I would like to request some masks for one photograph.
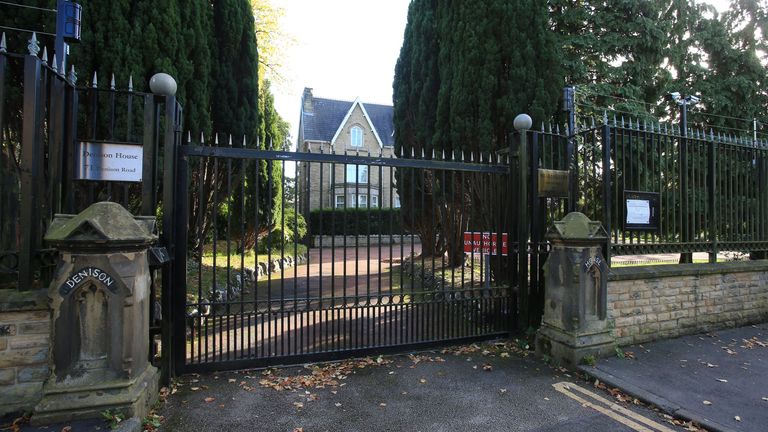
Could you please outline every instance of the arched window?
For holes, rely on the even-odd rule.
[[[363,145],[363,129],[357,126],[353,126],[351,129],[351,146],[356,147],[362,147]]]

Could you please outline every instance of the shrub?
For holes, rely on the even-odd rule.
[[[401,209],[397,208],[343,208],[339,209],[321,209],[310,211],[310,235],[362,235],[373,234],[392,235],[407,234],[402,225]]]

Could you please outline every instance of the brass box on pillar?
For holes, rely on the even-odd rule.
[[[52,361],[50,375],[43,389],[43,398],[35,408],[32,418],[33,425],[83,418],[101,417],[103,411],[121,412],[128,417],[143,417],[157,396],[158,370],[148,362],[149,334],[150,273],[147,251],[155,239],[155,217],[135,217],[117,203],[101,202],[92,205],[78,215],[56,215],[44,239],[60,250],[60,259],[49,293],[52,310]]]
[[[571,212],[562,221],[557,221],[547,234],[547,239],[551,242],[552,250],[545,264],[545,297],[543,318],[536,340],[536,350],[539,355],[548,356],[561,365],[574,367],[589,357],[595,358],[612,353],[614,341],[607,326],[607,277],[608,267],[601,250],[606,244],[608,237],[600,222],[592,221],[581,213]]]

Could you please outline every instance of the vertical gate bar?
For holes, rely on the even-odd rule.
[[[42,121],[39,104],[42,90],[41,77],[41,61],[36,55],[26,55],[24,62],[23,123],[22,127],[20,189],[21,204],[20,213],[20,224],[21,231],[19,249],[18,276],[18,289],[23,291],[32,289],[33,278],[33,256],[41,244],[40,207],[37,180],[41,178],[41,164],[43,156],[42,140],[40,134],[42,130]]]
[[[343,281],[342,285],[343,293],[343,306],[342,304],[343,316],[342,323],[345,337],[342,349],[347,349],[350,341],[350,338],[347,332],[348,325],[347,318],[348,299],[347,296],[347,283],[348,285],[347,275],[347,213],[349,213],[349,201],[348,192],[350,180],[348,173],[349,166],[345,161],[344,166],[344,187],[343,191],[344,201],[344,210],[342,214],[342,228],[343,250]]]
[[[211,269],[212,273],[212,280],[211,295],[213,327],[211,331],[212,340],[211,344],[213,361],[217,361],[217,356],[220,352],[217,340],[218,339],[220,344],[220,338],[217,338],[218,329],[217,328],[218,308],[219,304],[218,297],[217,259],[218,251],[218,211],[219,207],[218,196],[219,189],[218,156],[212,157],[213,165],[213,180],[211,185],[213,197],[213,204],[211,209],[212,227],[212,265]],[[218,145],[218,137],[214,137],[214,145]]]
[[[244,327],[245,305],[245,293],[247,288],[247,284],[245,276],[246,230],[246,211],[245,200],[246,176],[247,170],[245,158],[240,158],[240,169],[239,176],[241,181],[239,186],[240,192],[240,242],[238,246],[240,257],[240,277],[239,286],[240,292],[239,301],[240,307],[239,318],[240,348],[239,357],[243,359],[245,351],[245,338],[246,328]],[[258,262],[258,257],[254,255],[254,272]],[[247,327],[248,339],[250,342],[250,326]],[[254,282],[256,279],[257,274],[254,274]],[[242,147],[245,148],[245,140]]]
[[[336,265],[335,252],[335,239],[336,233],[335,216],[337,204],[336,199],[336,164],[332,162],[331,165],[331,215],[331,227],[329,232],[331,241],[331,302],[330,309],[335,312],[332,315],[332,327],[334,335],[330,349],[338,350],[339,332],[335,309],[336,305],[335,278],[335,269]],[[320,218],[324,217],[322,210],[319,215]]]
[[[48,190],[50,193],[50,206],[47,218],[51,218],[56,213],[61,213],[62,209],[61,204],[61,190],[63,183],[62,174],[64,161],[62,154],[65,147],[64,131],[65,131],[64,113],[65,101],[65,83],[61,77],[56,74],[51,74],[50,85],[50,90],[49,133],[48,151],[49,153],[49,179]],[[0,77],[0,87],[4,86]],[[0,105],[2,104],[2,96],[0,93]],[[2,107],[0,106],[0,117],[2,115]]]
[[[174,304],[172,309],[177,316],[172,316],[173,321],[174,345],[173,351],[174,365],[171,374],[183,373],[185,365],[187,364],[185,343],[186,339],[185,331],[186,287],[187,263],[188,220],[189,202],[188,198],[189,172],[188,156],[179,154],[177,178],[176,182],[166,183],[168,187],[177,189],[171,195],[175,195],[178,199],[173,204],[178,207],[175,216],[174,227],[176,231],[175,237],[176,245],[174,249],[174,260],[173,264],[174,274],[173,284],[177,289],[165,292],[164,298],[172,294]],[[175,140],[165,143],[175,150],[176,144]],[[164,230],[170,230],[172,225],[164,225]],[[177,121],[175,114],[172,119],[172,124]],[[171,105],[176,105],[175,99]],[[169,165],[174,166],[173,161]]]
[[[389,231],[390,235],[389,244],[389,279],[388,302],[390,319],[388,320],[390,323],[388,335],[389,336],[388,343],[392,343],[389,339],[395,340],[396,333],[392,331],[395,327],[396,320],[393,314],[393,307],[391,306],[394,302],[394,292],[393,288],[394,284],[394,268],[393,244],[395,237],[393,229],[394,209],[394,196],[395,192],[394,181],[394,168],[390,166],[388,169],[388,184],[390,185],[389,204]],[[401,240],[402,238],[402,229],[400,229]]]
[[[410,290],[411,294],[409,299],[407,311],[405,318],[406,318],[407,327],[406,338],[409,343],[413,341],[413,308],[415,284],[415,246],[414,231],[413,228],[410,234],[411,238],[410,263],[411,268],[410,275],[411,279]],[[416,187],[412,186],[411,189],[410,209],[411,217],[411,226],[415,228],[415,212],[416,204],[415,191]],[[411,185],[415,185],[415,172],[416,168],[410,168],[411,178]],[[424,185],[422,183],[421,188],[423,192]]]
[[[155,122],[155,96],[150,94],[144,95],[144,119],[143,140],[142,181],[141,188],[142,192],[141,209],[141,214],[146,216],[154,214],[155,196],[156,191],[155,176],[155,170],[154,166],[155,162],[155,127],[157,126]]]
[[[698,177],[697,179],[698,145],[697,135],[692,132],[693,138],[692,137],[689,143],[689,154],[691,161],[689,168],[689,191],[688,195],[690,196],[689,213],[689,231],[690,229],[689,239],[692,243],[698,240],[697,236],[698,202]]]
[[[384,323],[382,315],[382,310],[381,306],[382,302],[382,263],[383,259],[382,252],[382,232],[384,228],[383,199],[384,201],[383,174],[383,165],[379,165],[379,170],[378,177],[379,183],[378,187],[377,210],[378,246],[378,257],[377,255],[378,267],[377,299],[376,303],[377,307],[376,320],[377,326],[379,331],[378,336],[378,344],[382,346],[386,345],[382,340],[383,335]],[[379,158],[383,157],[383,147],[380,151]]]
[[[531,226],[530,283],[534,306],[531,315],[534,323],[539,323],[543,309],[543,303],[544,299],[541,290],[539,278],[539,257],[538,252],[541,218],[539,206],[538,181],[539,159],[539,137],[537,132],[533,131],[531,140],[530,177],[531,217]]]
[[[446,274],[445,268],[446,266],[445,257],[446,253],[441,250],[441,287],[443,291],[443,304],[440,308],[442,325],[441,326],[441,338],[447,338],[446,325],[445,305],[449,300],[449,299],[446,293],[446,282],[445,284]],[[446,179],[446,170],[440,170],[441,174],[441,181],[442,185],[441,189],[442,199],[443,202],[448,202],[445,195],[445,190],[447,186]],[[450,287],[453,291],[453,279],[451,279]],[[443,154],[443,160],[445,160],[444,153]]]
[[[685,118],[686,114],[686,107],[684,103],[682,113],[683,117],[681,123],[680,152],[680,159],[681,203],[681,216],[682,242],[686,244],[691,241],[690,218],[690,203],[689,199],[690,191],[689,180],[688,176],[690,175],[688,161],[689,155],[687,134],[687,123]],[[692,262],[692,255],[684,251],[680,258],[681,263]],[[683,249],[687,251],[689,247],[687,244]]]
[[[267,244],[267,258],[268,256],[267,266],[267,329],[269,344],[269,349],[266,356],[271,357],[276,354],[277,334],[277,323],[274,323],[275,328],[273,333],[273,324],[272,319],[273,313],[272,282],[272,239],[271,230],[272,220],[268,222],[269,231],[266,238]],[[270,218],[274,211],[273,204],[273,178],[272,174],[274,169],[272,159],[267,159],[267,175],[268,179],[267,184],[267,206],[266,217]],[[272,346],[273,342],[275,346],[274,352]],[[271,150],[271,146],[268,148]]]
[[[611,199],[611,144],[610,127],[605,116],[602,128],[602,139],[603,143],[602,162],[603,203],[603,219],[604,228],[608,234],[604,253],[604,257],[609,267],[611,263],[611,235],[612,231],[611,216],[611,208],[612,204]]]
[[[227,156],[226,161],[227,172],[226,177],[226,198],[227,202],[226,225],[226,280],[224,288],[224,299],[226,311],[226,358],[229,362],[231,358],[232,348],[232,340],[231,333],[236,326],[231,325],[232,318],[231,309],[232,299],[230,294],[231,274],[231,215],[232,211],[230,198],[232,197],[232,159]],[[229,141],[229,148],[231,148],[232,143],[230,134]],[[236,336],[234,340],[236,344]]]
[[[258,273],[256,271],[254,289],[254,326],[254,341],[255,339],[254,354],[255,357],[264,357],[264,340],[263,311],[260,311],[259,304],[259,280]],[[258,267],[259,247],[259,234],[261,230],[259,221],[260,203],[260,181],[254,181],[254,189],[253,198],[254,204],[253,208],[254,212],[254,245],[253,252]],[[253,166],[253,175],[255,179],[259,179],[259,174],[262,162],[262,159],[255,159]],[[262,325],[259,325],[259,317],[262,316]],[[257,138],[256,148],[259,148],[259,142]],[[297,183],[296,188],[298,194],[299,185]],[[264,268],[269,269],[269,262]],[[259,355],[259,348],[261,348],[261,355]]]
[[[5,101],[7,93],[5,89],[6,87],[6,72],[7,60],[6,51],[4,48],[0,50],[0,131],[4,130],[5,108]],[[6,205],[13,206],[17,204],[16,202],[11,203],[7,203],[0,199],[0,232],[5,233],[9,233],[16,230],[11,228],[10,218],[6,209]],[[11,167],[6,165],[6,161],[10,160],[10,148],[0,146],[0,176],[4,176],[7,169]],[[0,236],[0,240],[5,241],[10,243],[10,238],[4,238]],[[4,39],[5,34],[0,32],[0,39]],[[4,156],[7,150],[9,156]],[[10,249],[14,249],[12,246]]]
[[[197,321],[198,325],[197,334],[204,339],[198,342],[198,361],[202,361],[202,345],[205,344],[205,359],[207,362],[208,353],[207,330],[207,321],[205,329],[202,328],[204,321],[209,313],[205,310],[210,310],[211,306],[208,299],[206,299],[206,308],[203,307],[203,293],[202,282],[203,266],[202,261],[205,243],[203,222],[207,208],[207,204],[205,198],[205,171],[208,164],[208,158],[199,158],[198,191],[198,207],[195,222],[197,226],[198,257],[197,261],[198,267],[198,316]]]
[[[642,167],[643,180],[642,182],[643,186],[643,190],[652,190],[649,186],[649,174],[649,150],[648,141],[647,126],[647,122],[644,121],[642,128],[642,139],[641,137],[644,160]],[[643,234],[645,244],[648,244],[649,231],[645,230]]]
[[[519,136],[518,163],[519,170],[518,185],[518,201],[519,205],[518,212],[518,284],[519,312],[520,328],[524,330],[528,328],[529,324],[529,313],[528,272],[528,196],[527,192],[528,184],[528,178],[527,129],[519,129]]]
[[[365,173],[367,177],[366,188],[367,197],[366,202],[366,232],[367,236],[366,247],[366,299],[365,303],[366,307],[366,317],[369,317],[371,303],[370,298],[371,294],[370,261],[371,243],[370,245],[371,233],[370,228],[371,218],[371,214],[370,210],[372,197],[371,192],[371,166],[367,164]],[[367,332],[370,337],[370,327]]]
[[[281,208],[281,242],[280,279],[281,303],[281,312],[280,316],[281,326],[281,351],[282,355],[290,354],[290,322],[285,320],[286,307],[285,298],[285,279],[287,271],[285,264],[285,235],[286,231],[285,226],[285,160],[280,160],[280,172],[281,176],[280,180]],[[320,279],[322,287],[322,275]],[[320,262],[322,269],[322,260]],[[287,324],[287,333],[286,331]]]
[[[299,169],[298,162],[294,162],[294,178],[293,182],[294,186],[293,204],[294,218],[293,222],[295,231],[294,234],[294,249],[293,253],[294,257],[293,280],[294,296],[293,300],[294,320],[294,353],[301,354],[300,343],[300,325],[298,321],[301,314],[299,306],[298,293],[298,277],[299,257],[298,250],[299,224],[298,220],[299,214],[299,208],[298,204],[299,198],[299,188],[298,177]]]

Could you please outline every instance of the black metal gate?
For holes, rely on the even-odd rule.
[[[508,335],[516,326],[520,261],[528,265],[528,250],[519,258],[517,243],[520,213],[512,203],[520,200],[518,181],[509,174],[517,159],[501,155],[473,155],[454,155],[433,159],[386,153],[374,156],[290,152],[229,147],[194,145],[190,142],[180,147],[177,171],[179,190],[175,205],[174,352],[175,373],[307,362]],[[421,237],[436,239],[424,244]]]

